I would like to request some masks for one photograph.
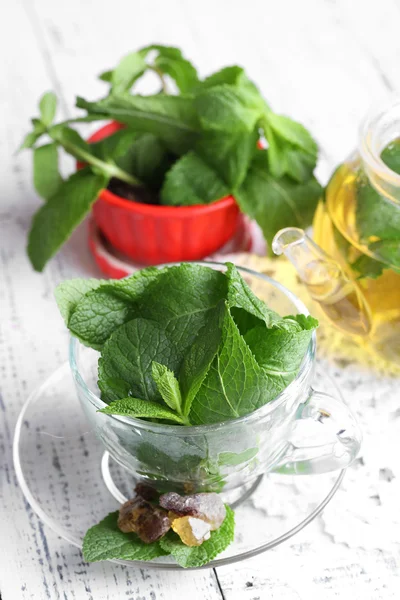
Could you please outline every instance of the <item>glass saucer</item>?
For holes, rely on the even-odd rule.
[[[30,395],[22,410],[17,423],[14,441],[14,464],[19,483],[27,500],[43,522],[64,539],[80,548],[87,529],[118,508],[119,504],[132,494],[135,484],[134,478],[111,458],[90,429],[78,401],[69,365],[65,364]],[[274,474],[268,474],[258,479],[249,489],[241,490],[241,495],[230,493],[227,499],[235,509],[236,530],[234,542],[215,560],[204,567],[209,568],[224,565],[255,556],[280,544],[295,535],[314,519],[330,501],[339,487],[344,475],[344,471],[334,474],[293,476]],[[167,556],[148,562],[114,561],[123,564],[162,569],[182,569]]]

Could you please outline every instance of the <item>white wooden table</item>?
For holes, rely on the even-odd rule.
[[[104,93],[104,87],[94,76],[112,65],[127,51],[152,42],[181,46],[204,74],[228,64],[243,64],[274,107],[300,120],[313,131],[322,149],[320,174],[324,182],[334,166],[354,147],[359,120],[371,103],[400,88],[400,3],[395,0],[245,0],[202,0],[196,4],[185,0],[114,0],[106,2],[90,0],[15,0],[5,3],[2,10],[1,56],[0,215],[0,300],[1,306],[0,373],[0,507],[0,590],[3,600],[52,599],[75,600],[169,600],[173,598],[243,600],[271,599],[302,600],[317,597],[325,599],[382,600],[400,597],[399,557],[400,525],[398,513],[400,482],[398,462],[400,425],[399,381],[392,376],[375,374],[348,360],[326,360],[326,366],[352,402],[366,430],[364,452],[346,486],[321,517],[290,542],[260,557],[222,569],[183,573],[168,573],[106,564],[85,565],[79,551],[46,529],[30,508],[17,485],[12,465],[11,446],[15,421],[27,394],[67,357],[67,335],[51,293],[59,281],[74,276],[99,276],[86,248],[85,228],[81,228],[42,274],[33,273],[25,254],[26,235],[32,213],[40,203],[32,187],[30,154],[14,154],[36,110],[37,100],[44,90],[54,89],[61,98],[63,116],[71,115],[76,92],[91,99]]]

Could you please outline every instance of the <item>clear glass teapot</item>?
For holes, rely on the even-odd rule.
[[[362,125],[358,151],[351,155],[333,174],[315,214],[313,225],[313,240],[308,237],[302,229],[286,228],[277,233],[273,242],[273,249],[276,254],[284,253],[293,264],[312,297],[320,306],[329,319],[344,332],[363,339],[378,353],[391,362],[400,363],[400,99],[396,99],[383,109],[373,112]]]

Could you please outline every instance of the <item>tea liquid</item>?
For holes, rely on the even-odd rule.
[[[341,298],[336,307],[330,306],[329,316],[339,327],[352,333],[351,326],[347,327],[349,312],[360,309],[360,301],[366,312],[366,317],[370,322],[369,330],[366,334],[369,342],[378,352],[389,360],[400,362],[400,273],[386,265],[381,274],[375,278],[361,276],[352,266],[360,257],[379,259],[379,255],[371,251],[370,247],[361,241],[357,225],[357,202],[361,200],[356,189],[360,185],[359,164],[350,162],[339,167],[328,184],[325,202],[320,203],[315,214],[313,226],[313,236],[316,242],[320,246],[339,263],[346,274],[356,285],[356,293],[350,294],[345,298]],[[374,242],[374,235],[369,240]],[[400,208],[394,208],[400,212]]]

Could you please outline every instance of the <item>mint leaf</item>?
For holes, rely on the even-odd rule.
[[[56,144],[53,143],[47,144],[34,149],[33,158],[33,179],[35,188],[37,192],[43,199],[47,200],[55,194],[61,185],[63,181],[59,173],[58,166],[58,149]]]
[[[351,265],[352,269],[359,273],[358,279],[367,278],[376,279],[381,276],[384,270],[388,266],[383,263],[374,259],[367,255],[361,254]]]
[[[119,167],[136,176],[150,189],[159,190],[164,180],[166,174],[176,157],[168,152],[163,143],[154,134],[138,134],[133,140],[130,146],[124,154],[117,157],[116,163]]]
[[[84,218],[97,198],[99,193],[107,184],[107,179],[102,176],[93,174],[89,169],[84,169],[74,174],[59,187],[56,194],[44,204],[34,216],[29,236],[28,247],[28,254],[34,269],[41,272],[49,259],[55,254],[77,226]]]
[[[255,150],[259,135],[257,127],[252,132],[232,131],[228,133],[210,131],[204,132],[195,146],[196,154],[206,162],[221,178],[231,191],[241,185],[245,178]]]
[[[86,149],[89,150],[96,156],[102,160],[115,162],[127,153],[139,135],[129,129],[124,128],[115,132],[111,135],[96,142],[90,144]]]
[[[284,389],[296,376],[306,353],[312,336],[313,331],[317,324],[314,318],[310,322],[305,318],[304,324],[299,319],[300,330],[294,327],[292,331],[277,328],[267,329],[263,326],[259,326],[251,330],[245,334],[244,339],[251,350],[257,362],[261,366],[268,377],[275,380],[276,388]]]
[[[307,182],[311,177],[316,164],[318,153],[318,147],[308,131],[300,124],[287,117],[273,113],[272,111],[267,111],[266,115],[263,122],[265,133],[269,146],[269,158],[271,174],[275,177],[281,177],[286,173],[298,182]]]
[[[140,298],[138,309],[140,316],[157,322],[164,328],[167,335],[179,353],[182,360],[201,328],[207,323],[211,313],[221,299],[226,298],[226,278],[222,272],[196,264],[184,263],[179,266],[167,267],[157,280]],[[158,361],[177,371],[167,363],[154,357]]]
[[[153,361],[152,366],[152,376],[165,403],[173,410],[180,413],[182,410],[182,399],[178,381],[175,376],[174,373],[165,366],[157,362]]]
[[[128,278],[116,281],[103,282],[90,292],[81,297],[74,307],[69,318],[68,325],[72,333],[87,345],[99,350],[116,328],[138,316],[136,304],[141,296],[165,270],[149,267],[138,272]]]
[[[161,94],[150,96],[111,96],[98,102],[88,102],[81,98],[77,98],[77,106],[86,110],[91,114],[98,114],[99,119],[111,118],[127,125],[137,132],[152,133],[165,143],[166,147],[174,153],[180,155],[190,150],[198,136],[200,129],[197,115],[191,98],[182,96],[169,96]]]
[[[161,192],[161,200],[162,204],[171,205],[192,205],[207,204],[216,200],[220,199],[229,194],[229,189],[212,168],[193,152],[188,152],[173,165],[171,169],[167,172]]]
[[[77,279],[79,278],[65,281],[58,285],[54,293],[59,310],[67,326],[69,325],[69,320],[79,301],[84,297],[86,293],[97,288],[106,282],[106,280],[98,279]]]
[[[140,51],[138,52],[133,52],[122,58],[118,65],[113,71],[109,72],[109,76],[105,79],[111,81],[111,90],[113,94],[119,94],[128,92],[136,80],[142,76],[147,67],[145,59],[146,52]],[[104,80],[104,73],[102,79]]]
[[[179,362],[177,351],[165,333],[163,327],[155,322],[141,318],[137,318],[117,328],[103,346],[101,358],[99,360],[99,374],[100,386],[102,381],[116,378],[124,381],[129,385],[132,397],[163,403],[162,397],[152,376],[152,362],[156,361],[166,365],[171,370],[177,369]]]
[[[216,307],[209,314],[207,322],[199,332],[197,336],[184,358],[180,371],[179,380],[182,392],[183,400],[183,415],[189,415],[192,403],[203,381],[206,376],[218,350],[221,341],[222,331],[222,324],[225,311],[225,304],[222,299]]]
[[[227,548],[234,538],[234,511],[226,504],[226,516],[224,521],[220,527],[216,530],[211,532],[210,538],[197,547],[190,547],[183,544],[178,535],[171,531],[166,534],[159,542],[162,549],[172,555],[178,564],[185,568],[194,567],[199,567],[208,563],[224,550]]]
[[[68,326],[72,334],[79,339],[86,345],[99,351],[115,329],[134,318],[135,314],[134,308],[129,301],[123,299],[101,286],[99,289],[88,293],[76,307],[70,317]]]
[[[238,271],[234,264],[230,263],[226,263],[227,269],[226,276],[228,280],[228,295],[227,300],[229,308],[235,309],[231,311],[235,321],[239,328],[242,334],[262,321],[269,327],[278,326],[285,327],[285,323],[280,315],[268,308],[266,304],[256,296]]]
[[[228,85],[217,85],[203,90],[194,98],[194,103],[203,129],[229,133],[233,131],[242,131],[250,133],[253,131],[264,110],[264,103],[260,95],[254,91],[257,88],[239,87],[238,88]]]
[[[158,403],[147,400],[143,400],[132,397],[120,399],[113,402],[108,406],[98,411],[105,414],[124,416],[138,418],[143,418],[167,420],[176,422],[180,424],[184,424],[182,417],[172,410],[166,408]]]
[[[270,244],[277,230],[289,226],[298,226],[304,229],[310,224],[318,201],[322,194],[322,188],[314,177],[303,183],[298,183],[288,177],[277,179],[269,173],[268,153],[265,149],[257,151],[245,180],[242,185],[235,193],[235,197],[242,211],[256,220],[263,232],[266,241]]]
[[[40,115],[40,119],[43,124],[47,126],[51,125],[54,119],[56,113],[57,105],[57,99],[56,95],[52,92],[46,92],[42,97],[39,103]]]
[[[244,71],[242,67],[236,66],[229,66],[223,68],[207,77],[206,79],[199,83],[199,88],[203,89],[217,86],[225,84],[236,86],[242,82],[247,78]]]
[[[252,412],[274,398],[283,388],[282,384],[268,377],[256,361],[251,351],[239,331],[228,309],[226,308],[223,322],[221,347],[212,364],[196,396],[193,400],[189,418],[193,424],[215,423],[240,417]]]
[[[83,556],[86,561],[91,562],[116,559],[125,560],[140,560],[147,561],[166,554],[157,541],[147,545],[141,541],[137,535],[133,533],[124,533],[118,529],[117,521],[118,523],[119,510],[111,513],[99,523],[89,529],[85,535],[83,542]]]
[[[148,51],[153,50],[157,51],[157,55],[152,66],[155,70],[167,75],[173,79],[181,93],[186,93],[191,91],[198,82],[197,72],[192,63],[183,57],[182,53],[178,48],[160,45],[150,45],[144,50]]]
[[[130,385],[122,379],[114,378],[109,378],[98,381],[98,386],[101,392],[101,398],[104,402],[109,403],[114,402],[118,400],[126,398],[131,396]]]
[[[258,453],[258,448],[251,448],[239,453],[225,452],[221,452],[218,456],[218,465],[223,466],[237,466],[253,459]]]
[[[400,240],[400,212],[398,208],[381,196],[369,182],[366,176],[361,173],[359,173],[356,183],[356,223],[361,242],[367,244],[375,242],[378,237],[380,241],[385,240]]]

